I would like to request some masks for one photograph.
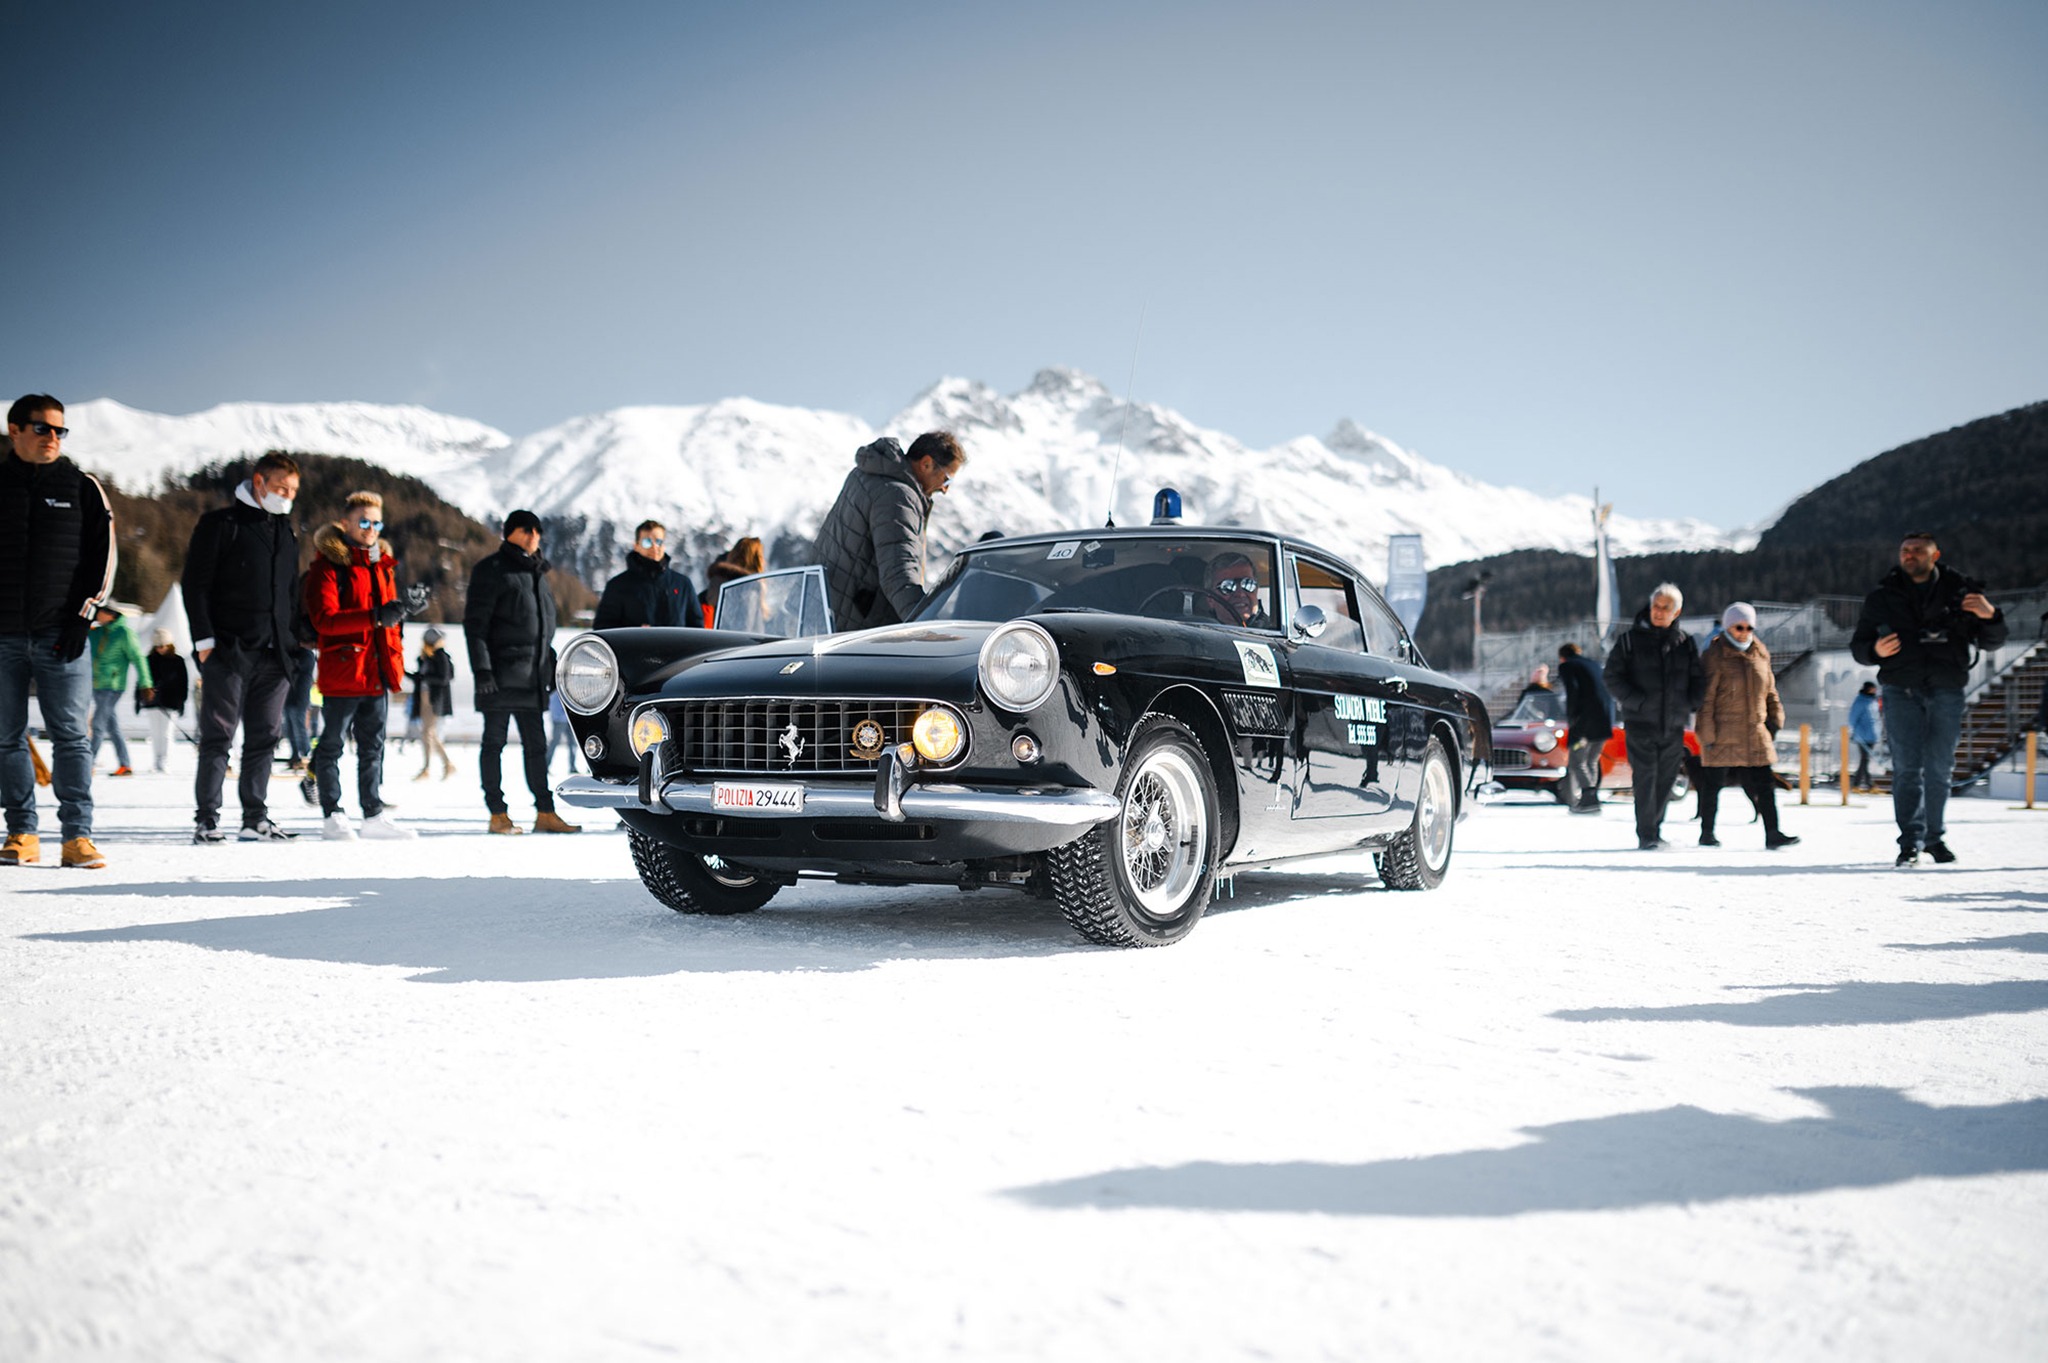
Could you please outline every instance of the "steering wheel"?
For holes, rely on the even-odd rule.
[[[1191,592],[1201,596],[1222,609],[1222,622],[1242,627],[1245,623],[1234,604],[1224,595],[1209,587],[1172,585],[1158,589],[1151,593],[1139,603],[1136,613],[1141,615],[1148,614],[1148,608],[1156,601],[1164,597]],[[1189,618],[1183,613],[1182,618]]]

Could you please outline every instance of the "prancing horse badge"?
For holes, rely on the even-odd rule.
[[[780,671],[780,675],[788,675],[793,673],[801,668],[806,660],[802,659],[798,659],[785,665]]]

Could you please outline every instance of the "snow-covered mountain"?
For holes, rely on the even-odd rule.
[[[960,436],[971,459],[932,517],[932,546],[949,552],[995,528],[1009,534],[1103,523],[1120,433],[1124,444],[1114,506],[1118,524],[1143,524],[1156,488],[1177,487],[1190,523],[1260,525],[1300,534],[1338,551],[1378,577],[1391,533],[1421,533],[1428,561],[1441,564],[1524,547],[1589,552],[1591,500],[1490,485],[1423,459],[1345,419],[1322,439],[1305,436],[1259,451],[1154,404],[1125,404],[1094,377],[1055,367],[1008,397],[967,379],[942,378],[877,431],[855,416],[734,399],[699,406],[633,407],[577,418],[517,440],[480,423],[416,408],[355,403],[227,404],[187,417],[141,412],[109,400],[80,403],[70,411],[72,457],[137,491],[215,460],[277,448],[355,456],[420,477],[453,503],[488,522],[521,505],[561,524],[603,562],[635,523],[651,515],[669,525],[678,556],[692,571],[740,535],[758,535],[786,562],[808,541],[845,478],[854,449],[881,433],[908,440],[922,430],[948,428]],[[1754,539],[1690,519],[1642,519],[1616,514],[1609,526],[1616,553],[1723,547]]]

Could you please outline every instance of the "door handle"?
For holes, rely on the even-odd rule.
[[[1388,689],[1394,692],[1405,695],[1410,683],[1405,677],[1394,676],[1385,679]]]

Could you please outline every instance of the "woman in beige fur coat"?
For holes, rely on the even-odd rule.
[[[1799,838],[1784,834],[1779,827],[1771,769],[1775,735],[1785,720],[1768,649],[1756,635],[1756,612],[1749,603],[1730,604],[1722,619],[1723,631],[1701,655],[1707,685],[1694,727],[1700,744],[1701,776],[1699,787],[1700,844],[1719,846],[1715,831],[1719,792],[1724,785],[1739,785],[1754,803],[1765,829],[1765,848],[1773,850],[1799,842]]]

